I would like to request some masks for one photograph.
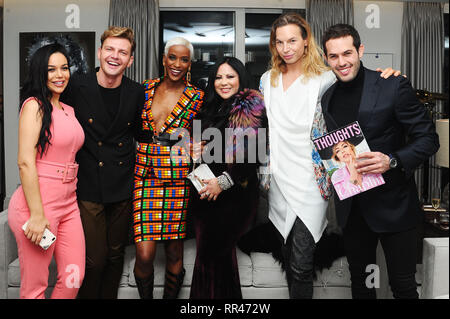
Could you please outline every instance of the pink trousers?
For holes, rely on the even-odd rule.
[[[50,224],[50,231],[56,235],[57,241],[46,250],[28,240],[24,234],[21,226],[31,217],[21,186],[16,190],[10,201],[8,209],[8,219],[9,225],[15,236],[17,242],[21,276],[20,298],[29,299],[45,298],[44,293],[48,285],[49,266],[53,256],[57,265],[57,282],[51,295],[51,299],[68,299],[75,298],[84,277],[85,265],[85,239],[76,198],[76,179],[69,183],[63,183],[59,180],[39,177],[39,182],[45,215]]]

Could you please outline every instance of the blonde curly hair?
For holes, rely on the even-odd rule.
[[[276,87],[278,84],[278,80],[279,74],[287,71],[286,64],[278,53],[276,46],[276,30],[280,27],[292,24],[297,25],[300,29],[302,37],[307,43],[303,57],[300,59],[303,67],[303,76],[304,74],[303,82],[307,82],[310,77],[317,76],[330,69],[325,64],[322,57],[323,53],[322,49],[317,45],[309,25],[306,20],[296,13],[286,13],[277,18],[273,23],[271,29],[269,48],[272,56],[270,65],[271,71],[271,79],[270,77],[271,86]]]

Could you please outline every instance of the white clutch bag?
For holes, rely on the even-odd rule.
[[[201,164],[195,169],[190,173],[189,173],[187,177],[192,183],[198,191],[199,191],[204,188],[205,184],[201,181],[204,180],[202,179],[207,180],[215,178],[214,174],[210,169],[207,164]]]

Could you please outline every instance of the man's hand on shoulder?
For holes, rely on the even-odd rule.
[[[378,68],[376,68],[376,71],[381,72],[380,77],[382,77],[386,79],[390,77],[391,76],[397,77],[401,75],[402,75],[400,70],[395,70],[389,67],[389,68],[384,69]],[[403,77],[407,78],[406,74],[405,76],[404,74]]]

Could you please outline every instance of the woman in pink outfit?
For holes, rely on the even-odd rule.
[[[29,299],[45,298],[44,293],[48,284],[48,267],[53,256],[56,260],[58,273],[57,282],[52,293],[52,298],[75,298],[84,276],[85,254],[84,235],[76,199],[77,170],[78,166],[75,162],[75,155],[84,142],[84,133],[74,114],[73,108],[59,101],[59,97],[67,86],[70,76],[67,54],[63,46],[55,43],[43,47],[37,50],[31,59],[29,75],[21,91],[21,101],[19,124],[19,139],[18,162],[21,184],[10,200],[8,211],[8,220],[17,242],[21,275],[20,297]],[[46,250],[38,246],[47,227],[56,237],[54,243]],[[21,227],[28,221],[25,231]]]

